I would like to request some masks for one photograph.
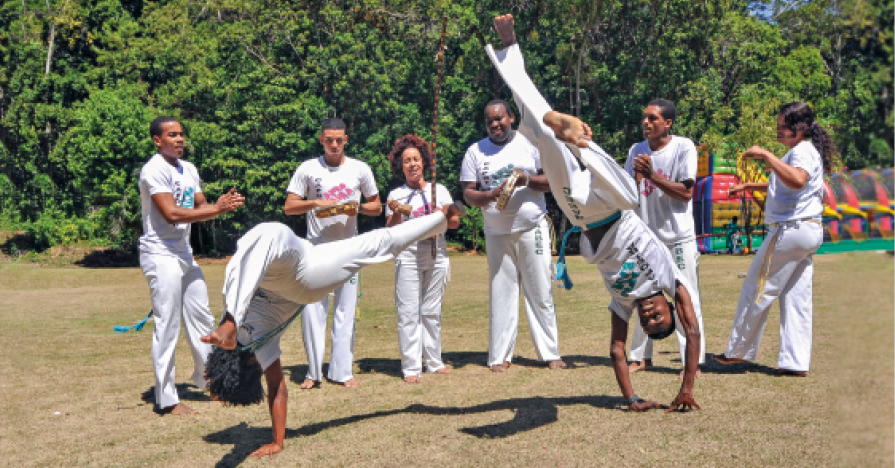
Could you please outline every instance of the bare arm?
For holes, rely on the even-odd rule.
[[[370,216],[379,216],[382,212],[382,205],[379,198],[379,194],[378,193],[367,198],[367,202],[361,204],[359,209],[360,213]]]
[[[283,449],[287,414],[287,404],[288,394],[287,389],[283,375],[281,364],[279,358],[263,372],[266,378],[268,391],[268,401],[272,424],[273,442],[263,446],[251,453],[249,457],[259,457],[267,456],[271,457]]]
[[[302,197],[293,193],[288,193],[284,208],[285,215],[299,215],[304,214],[316,208],[336,204],[335,201],[321,199],[311,200],[306,200]]]
[[[611,335],[610,355],[617,382],[624,397],[627,401],[635,395],[630,379],[625,348],[628,331],[628,323],[623,320],[614,313],[610,311],[612,328]],[[659,403],[654,401],[636,401],[629,404],[630,409],[636,411],[645,411],[649,409],[662,407]]]
[[[389,207],[392,211],[391,215],[387,217],[386,223],[386,227],[392,227],[402,223],[403,221],[403,215],[396,211],[399,205],[399,203],[395,200],[388,200]]]
[[[242,206],[245,198],[232,188],[229,192],[221,195],[215,204],[207,203],[203,193],[196,193],[194,200],[194,208],[177,207],[172,193],[158,193],[151,196],[152,202],[166,221],[171,224],[185,224],[209,220]]]
[[[760,182],[756,183],[750,183],[738,184],[732,187],[728,191],[728,195],[733,195],[740,192],[746,191],[767,192],[768,188],[768,182]]]
[[[748,149],[744,155],[745,157],[757,159],[764,159],[781,182],[790,189],[798,190],[804,187],[808,179],[808,174],[804,169],[791,166],[783,161],[772,153],[758,146],[753,146]]]
[[[520,187],[523,186],[538,192],[549,192],[551,189],[546,175],[544,175],[543,170],[539,170],[537,175],[528,175],[524,178],[517,179],[516,187]]]
[[[633,162],[633,167],[635,172],[635,181],[640,181],[636,176],[639,175],[641,179],[647,179],[654,183],[658,188],[671,197],[679,201],[687,202],[691,200],[693,195],[694,180],[689,179],[679,182],[671,181],[653,170],[650,155],[642,154],[635,158]]]
[[[478,207],[484,207],[497,200],[506,181],[505,181],[490,191],[480,191],[477,182],[462,182],[463,192],[463,197],[467,204]]]
[[[702,338],[699,330],[698,323],[689,292],[679,281],[675,291],[675,304],[681,325],[685,332],[686,338],[684,378],[678,395],[673,401],[667,411],[671,411],[680,406],[685,410],[695,408],[700,408],[693,398],[693,388],[698,367],[700,343]]]

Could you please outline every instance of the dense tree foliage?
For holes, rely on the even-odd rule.
[[[198,166],[210,199],[233,186],[247,195],[247,207],[196,227],[194,245],[205,253],[227,253],[240,233],[258,222],[279,219],[302,231],[303,220],[283,216],[285,188],[298,163],[322,152],[316,138],[322,118],[339,116],[348,122],[349,153],[371,165],[383,193],[394,185],[384,158],[394,140],[407,132],[430,138],[441,18],[449,18],[438,140],[438,177],[459,197],[459,164],[468,145],[485,136],[481,108],[489,99],[511,97],[481,49],[498,40],[490,25],[495,14],[513,12],[530,72],[556,109],[579,115],[594,126],[597,141],[620,159],[640,136],[639,119],[643,105],[656,96],[674,100],[681,110],[676,132],[713,147],[725,141],[774,147],[774,120],[777,106],[797,98],[813,104],[821,123],[833,131],[844,161],[851,168],[892,164],[893,132],[892,97],[892,0],[822,0],[751,2],[728,0],[460,0],[348,0],[326,1],[240,0],[0,0],[0,222],[30,231],[42,245],[87,241],[121,247],[132,246],[141,229],[136,178],[143,163],[153,152],[147,125],[155,115],[172,115],[183,121],[189,141],[186,157]],[[466,221],[453,237],[468,245],[481,244],[479,214]],[[364,230],[383,221],[363,218]]]

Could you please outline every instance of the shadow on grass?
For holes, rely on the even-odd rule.
[[[705,364],[700,367],[704,373],[725,374],[736,374],[759,373],[772,376],[777,376],[775,368],[751,362],[744,363],[730,364],[727,365],[716,362],[707,352]]]
[[[394,359],[365,358],[357,361],[361,374],[377,373],[395,377],[403,377],[400,360]],[[444,363],[453,369],[457,369],[472,365],[473,366],[487,367],[487,352],[447,352],[442,354],[442,359]],[[572,356],[564,356],[563,360],[569,365],[569,370],[581,367],[602,366],[611,367],[612,363],[608,357],[574,355]],[[547,362],[517,356],[513,358],[513,366],[536,368],[547,368]],[[678,371],[669,368],[655,367],[657,372],[673,373]]]
[[[181,383],[175,385],[179,398],[183,401],[211,401],[210,396],[203,390],[191,384]],[[158,414],[161,414],[160,409],[155,400],[155,386],[152,386],[142,393],[141,398],[143,402],[153,405],[153,411]]]
[[[415,404],[399,409],[379,411],[316,423],[293,429],[287,429],[285,435],[287,439],[303,436],[313,436],[325,430],[373,419],[401,414],[418,414],[440,416],[460,416],[497,411],[512,411],[514,415],[512,419],[504,422],[489,425],[463,428],[458,431],[479,438],[506,438],[522,432],[539,428],[557,421],[558,406],[586,405],[606,409],[625,409],[625,400],[620,396],[595,395],[588,396],[514,398],[466,407],[443,407]],[[245,422],[204,437],[206,442],[224,445],[233,445],[231,452],[223,457],[215,466],[219,467],[229,467],[236,466],[243,462],[252,451],[271,441],[271,429],[267,427],[249,427]]]
[[[139,267],[139,260],[135,251],[129,250],[103,249],[105,250],[96,250],[86,255],[80,260],[73,262],[77,265],[90,268],[114,268],[135,267]]]

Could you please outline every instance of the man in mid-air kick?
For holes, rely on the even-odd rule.
[[[663,339],[677,330],[686,337],[686,356],[683,380],[679,393],[667,410],[699,408],[693,397],[693,387],[697,369],[701,337],[691,298],[690,287],[680,275],[667,249],[632,211],[637,206],[638,196],[634,180],[593,141],[591,128],[575,117],[552,111],[525,71],[523,58],[513,30],[513,16],[505,15],[495,18],[494,24],[504,46],[504,50],[496,51],[488,44],[486,52],[513,93],[522,115],[522,122],[518,130],[537,146],[541,156],[541,164],[557,203],[574,225],[583,229],[582,255],[588,262],[597,266],[612,297],[610,305],[612,329],[611,356],[617,381],[629,407],[636,412],[663,407],[657,402],[643,400],[634,393],[630,380],[625,349],[629,320],[636,308],[638,321],[652,339]],[[578,165],[579,160],[586,167],[583,172]]]

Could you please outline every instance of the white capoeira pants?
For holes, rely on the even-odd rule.
[[[780,345],[777,368],[787,370],[808,372],[810,363],[812,342],[812,295],[813,257],[823,240],[823,228],[818,220],[795,220],[780,223],[770,231],[769,236],[755,255],[743,284],[725,357],[752,361],[756,359],[763,332],[766,324],[770,307],[779,298],[781,316]]]
[[[358,278],[356,274],[333,292],[333,324],[331,332],[331,358],[326,378],[335,382],[345,382],[353,378],[353,371],[355,335],[355,315],[358,299]],[[326,339],[325,334],[329,309],[329,295],[319,302],[307,305],[301,317],[303,341],[309,364],[306,379],[321,381]]]
[[[442,300],[449,273],[449,262],[446,250],[439,249],[438,255],[433,258],[431,254],[431,240],[424,240],[399,255],[395,263],[395,299],[402,372],[404,377],[420,376],[424,362],[428,372],[434,372],[445,367],[441,357],[441,332]]]
[[[200,341],[200,337],[207,335],[214,329],[214,319],[210,311],[206,283],[202,272],[191,256],[182,256],[140,253],[141,269],[149,284],[155,324],[152,343],[152,357],[156,381],[155,400],[159,408],[166,408],[176,405],[180,402],[175,385],[175,350],[182,320],[185,325],[194,363],[192,379],[197,387],[204,388],[205,363],[212,347]]]
[[[237,326],[242,326],[252,300],[259,289],[271,291],[282,299],[299,305],[319,302],[331,292],[354,277],[362,267],[392,260],[405,248],[420,239],[444,233],[448,224],[442,212],[437,213],[405,222],[395,227],[375,230],[349,239],[316,245],[295,235],[287,226],[277,223],[264,223],[255,227],[239,240],[237,252],[228,264],[223,292],[226,310],[232,315]]]
[[[518,329],[519,287],[522,286],[530,332],[539,360],[544,361],[553,361],[561,358],[558,348],[558,334],[551,287],[551,258],[548,222],[546,215],[534,228],[522,232],[500,235],[486,235],[486,246],[490,277],[490,333],[488,366],[499,365],[512,360]]]
[[[700,335],[704,337],[703,318],[701,312],[701,301],[698,283],[698,268],[700,255],[695,239],[675,244],[666,245],[674,260],[679,273],[687,281],[688,288],[700,331]],[[630,359],[637,362],[647,359],[652,359],[653,353],[653,342],[643,330],[638,320],[634,321],[631,345]],[[681,366],[685,365],[686,337],[679,326],[676,333],[681,359]],[[700,341],[700,364],[705,363],[705,339]]]

